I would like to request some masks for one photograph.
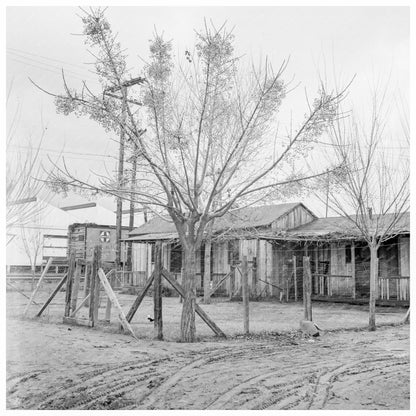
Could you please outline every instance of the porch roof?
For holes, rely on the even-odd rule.
[[[179,238],[177,233],[151,233],[153,234],[148,234],[133,236],[123,240],[124,241],[132,241],[137,242],[144,241],[148,242],[157,241],[167,241],[176,240]]]
[[[347,217],[331,217],[327,218],[319,218],[309,223],[300,226],[294,229],[278,233],[274,232],[266,233],[262,233],[259,237],[272,239],[291,240],[329,240],[352,239],[362,239],[362,234],[358,228]],[[387,235],[410,234],[410,212],[405,212],[393,227],[389,227],[393,219],[393,214],[388,214],[384,216],[374,215],[372,224],[369,226],[369,232],[377,232],[378,237],[387,230]]]

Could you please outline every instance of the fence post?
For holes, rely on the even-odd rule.
[[[249,335],[249,303],[248,280],[248,273],[247,260],[247,256],[243,256],[242,261],[241,269],[242,275],[242,292],[244,315],[244,332]]]
[[[163,340],[163,331],[162,308],[162,278],[161,274],[162,270],[162,251],[161,242],[157,241],[155,247],[155,257],[154,280],[154,338],[159,340]]]
[[[231,275],[229,281],[229,300],[231,300],[233,295],[235,278],[236,268],[232,263],[230,266],[231,271]]]
[[[98,270],[101,266],[101,247],[97,245],[94,248],[93,258],[90,277],[90,297],[89,314],[89,318],[92,323],[92,327],[98,320],[98,311],[100,299],[99,300],[100,281],[98,275]]]
[[[41,275],[36,286],[31,295],[28,303],[23,313],[25,315],[27,312],[37,292],[38,291],[43,280],[54,258],[50,257],[47,262],[46,266]]]
[[[297,282],[297,273],[296,260],[296,256],[293,256],[292,259],[293,267],[294,285],[294,293],[295,301],[299,300],[298,299]]]
[[[84,291],[83,298],[85,299],[89,293],[90,285],[90,276],[91,268],[88,262],[86,260],[85,265],[85,269],[84,284],[83,293]],[[89,299],[85,302],[84,306],[89,306],[90,301]]]
[[[251,292],[254,299],[257,299],[257,283],[258,285],[257,276],[257,257],[253,257],[252,266],[251,270],[252,278]]]
[[[76,262],[74,277],[72,286],[71,303],[71,310],[75,312],[77,305],[78,295],[80,283],[81,271],[81,265],[79,259],[77,259]]]
[[[304,319],[307,320],[312,321],[312,314],[311,291],[311,274],[310,261],[309,257],[303,256],[303,293],[304,315]]]
[[[319,265],[319,249],[317,245],[314,250],[315,254],[315,270],[314,283],[313,287],[314,289],[314,293],[317,294],[319,293],[318,287],[318,283]]]
[[[70,254],[69,259],[68,273],[66,285],[65,302],[65,309],[64,316],[69,318],[70,314],[71,304],[72,286],[75,269],[75,252],[71,250]]]

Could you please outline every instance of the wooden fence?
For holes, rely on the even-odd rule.
[[[389,300],[410,301],[410,281],[409,276],[388,276],[390,277],[379,276],[378,298],[384,300]]]

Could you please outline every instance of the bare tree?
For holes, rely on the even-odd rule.
[[[29,143],[23,151],[20,147],[16,147],[12,150],[14,143],[12,134],[9,134],[7,145],[6,176],[6,218],[7,230],[17,225],[22,226],[33,220],[39,214],[39,210],[42,209],[42,204],[35,203],[42,193],[45,198],[48,193],[45,188],[45,183],[44,181],[47,177],[40,162],[41,141],[35,148]],[[22,142],[18,145],[21,146]]]
[[[41,132],[39,141],[35,146],[30,139],[26,143],[16,133],[19,123],[19,108],[13,111],[13,116],[7,127],[7,135],[6,150],[7,154],[6,163],[6,223],[7,231],[18,225],[20,227],[36,219],[45,205],[36,203],[40,195],[46,200],[50,194],[45,185],[45,180],[47,176],[41,162],[41,147],[45,134],[46,129],[41,122]],[[6,105],[10,104],[8,103],[13,84],[11,84],[7,96]]]
[[[375,315],[375,308],[378,286],[378,250],[382,243],[400,233],[403,215],[410,209],[409,177],[410,173],[408,155],[409,136],[407,127],[409,121],[401,120],[403,127],[403,137],[389,136],[389,114],[392,110],[387,104],[387,88],[373,92],[369,120],[364,120],[355,113],[347,119],[338,119],[329,132],[334,148],[335,164],[345,164],[341,175],[331,175],[331,185],[328,192],[328,199],[330,207],[335,211],[349,220],[351,227],[347,232],[365,240],[369,247],[371,256],[370,264],[369,329],[373,332],[376,328]],[[392,144],[400,144],[400,138],[404,138],[403,154],[404,158],[394,159],[388,146]]]
[[[195,49],[184,51],[184,58],[175,65],[172,53],[172,45],[156,33],[150,44],[150,57],[144,68],[140,85],[134,77],[135,87],[127,91],[122,87],[130,83],[124,53],[101,10],[90,10],[82,17],[86,43],[95,48],[95,67],[104,91],[118,90],[118,94],[95,94],[85,84],[80,92],[70,89],[65,81],[65,94],[56,96],[57,108],[65,114],[87,115],[113,131],[123,131],[140,156],[141,166],[137,169],[139,180],[134,190],[121,191],[112,179],[100,178],[99,183],[92,184],[77,178],[65,167],[51,179],[55,184],[103,191],[129,200],[133,199],[156,212],[168,212],[176,227],[184,254],[183,281],[185,293],[181,321],[181,341],[195,341],[195,290],[196,256],[210,223],[222,216],[240,201],[250,205],[262,199],[266,193],[282,184],[298,182],[322,173],[303,174],[292,171],[293,160],[305,158],[315,141],[339,113],[337,108],[345,93],[331,93],[322,84],[316,97],[308,106],[304,119],[281,139],[280,147],[276,146],[275,139],[279,108],[290,88],[282,79],[287,64],[285,60],[276,72],[267,60],[257,67],[244,68],[241,58],[235,57],[233,33],[224,26],[217,28],[206,24],[202,31],[196,33]],[[125,104],[124,114],[120,105],[120,93]]]
[[[43,242],[43,236],[40,228],[37,228],[36,225],[40,226],[40,217],[38,222],[36,221],[37,224],[33,227],[29,228],[21,225],[21,237],[26,255],[30,262],[32,279],[31,280],[31,290],[35,289],[34,288],[34,283],[36,272],[36,267],[39,256],[40,255]]]

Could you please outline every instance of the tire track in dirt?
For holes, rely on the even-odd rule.
[[[276,354],[280,354],[282,350],[276,351],[276,347],[281,347],[280,345],[258,344],[249,348],[241,346],[236,347],[218,348],[211,350],[207,358],[206,351],[201,351],[199,355],[204,354],[204,358],[199,358],[193,361],[183,367],[172,376],[167,378],[158,388],[152,391],[143,399],[137,402],[140,409],[154,409],[155,403],[159,401],[158,405],[158,409],[164,408],[169,390],[176,386],[179,381],[194,376],[196,370],[206,365],[212,364],[219,361],[228,360],[234,360],[244,357],[248,354],[263,352],[262,357],[264,357]],[[265,353],[264,351],[270,351]]]
[[[41,409],[62,408],[77,408],[80,406],[88,406],[92,403],[108,394],[122,391],[124,387],[128,387],[132,385],[137,384],[147,379],[153,375],[157,374],[156,370],[149,370],[153,367],[170,360],[170,358],[165,358],[158,360],[152,360],[149,362],[144,362],[130,361],[122,365],[115,365],[109,366],[96,370],[86,372],[79,375],[79,380],[71,383],[62,390],[62,388],[53,392],[44,398],[37,408]]]
[[[256,409],[261,410],[277,405],[279,409],[290,409],[301,404],[306,408],[311,408],[322,409],[325,405],[334,382],[342,375],[352,373],[374,372],[384,370],[389,367],[394,367],[398,365],[408,365],[409,361],[389,356],[385,357],[379,357],[372,360],[367,359],[351,362],[345,365],[338,365],[332,368],[321,371],[304,372],[308,370],[305,366],[296,368],[296,373],[302,372],[302,376],[296,378],[290,382],[282,383],[273,386],[273,390],[265,393],[263,397],[257,397],[244,403],[244,409]],[[227,404],[233,401],[233,408],[239,408],[234,398],[238,396],[245,390],[251,386],[256,385],[263,384],[271,378],[282,377],[287,376],[288,367],[281,367],[262,375],[252,377],[240,383],[218,397],[205,408],[218,410],[227,408]],[[371,363],[381,363],[377,366],[368,367],[362,368],[363,365],[373,364]],[[309,380],[315,378],[312,390]],[[310,368],[316,367],[316,363],[309,366]],[[277,387],[281,387],[280,389],[274,390]],[[300,398],[299,393],[303,393]]]
[[[171,388],[175,386],[178,382],[180,380],[194,374],[193,370],[200,368],[205,365],[217,362],[226,359],[231,359],[240,357],[246,353],[247,349],[240,346],[238,349],[232,347],[224,348],[217,348],[209,351],[208,357],[204,350],[197,355],[204,355],[204,358],[198,358],[190,362],[170,377],[167,378],[163,384],[156,389],[152,391],[140,402],[138,402],[141,408],[151,408],[157,400],[163,400],[163,399]],[[260,345],[255,349],[258,351],[271,348],[268,345]]]
[[[77,374],[71,373],[74,381],[58,377],[49,391],[35,397],[22,393],[26,382],[30,385],[30,381],[49,370],[44,370],[21,373],[7,379],[8,394],[11,400],[22,397],[26,408],[37,399],[32,409],[164,409],[178,406],[178,396],[184,409],[197,405],[207,409],[323,409],[331,401],[333,389],[340,378],[349,379],[367,373],[369,380],[379,376],[387,379],[386,375],[393,374],[395,368],[409,365],[408,353],[400,354],[368,348],[364,354],[361,346],[351,348],[351,354],[344,354],[344,345],[340,343],[331,344],[331,350],[325,350],[317,343],[310,345],[300,342],[296,348],[269,340],[263,340],[239,344],[224,344],[193,351],[177,351],[167,357],[125,361],[104,365],[79,365]],[[195,402],[195,391],[202,392]],[[351,360],[366,354],[366,358]],[[348,363],[339,366],[340,360]],[[13,390],[14,386],[19,386],[18,390]],[[53,382],[45,377],[49,384]]]
[[[11,395],[17,391],[17,390],[22,389],[22,384],[23,384],[28,381],[38,377],[38,376],[47,372],[47,370],[34,370],[34,371],[22,373],[10,377],[6,379],[6,383],[7,387],[6,388],[7,396]]]
[[[404,360],[400,358],[393,358],[390,356],[386,357],[379,357],[372,360],[366,359],[339,366],[326,374],[318,381],[316,394],[307,409],[324,409],[328,401],[329,396],[334,384],[338,378],[344,375],[357,375],[366,372],[376,372],[391,367],[395,367],[399,365],[408,365],[410,360]],[[376,366],[366,367],[367,364],[380,363],[380,365]]]

